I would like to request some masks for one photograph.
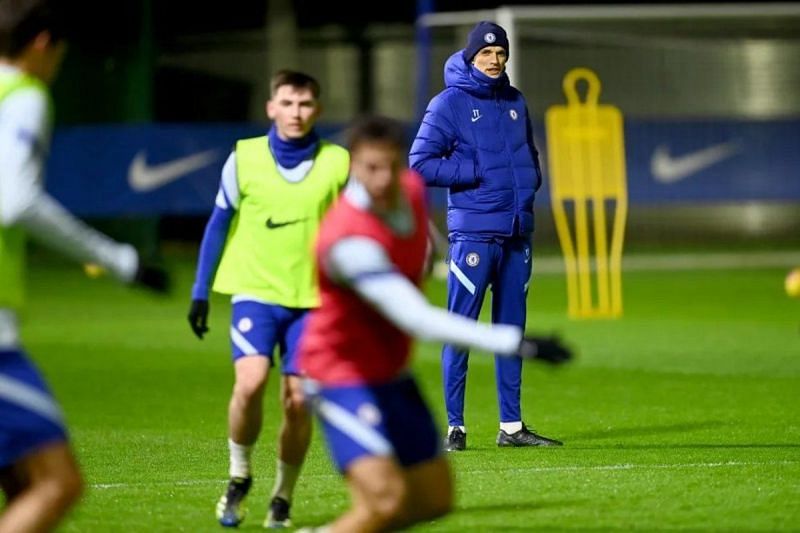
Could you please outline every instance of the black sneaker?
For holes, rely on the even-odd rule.
[[[290,512],[290,502],[280,497],[276,496],[271,499],[268,513],[263,525],[265,528],[278,529],[291,527]]]
[[[217,504],[216,511],[216,516],[220,524],[224,527],[238,527],[243,520],[246,514],[246,509],[241,505],[251,486],[252,482],[252,477],[240,478],[235,477],[230,479],[226,492],[221,497]]]
[[[444,450],[449,452],[454,451],[463,451],[466,447],[466,433],[460,430],[460,428],[456,427],[448,434],[444,441]]]
[[[502,430],[500,430],[497,436],[496,442],[499,447],[514,447],[537,446],[562,446],[564,442],[542,436],[530,430],[523,424],[522,429],[514,433],[509,434]]]

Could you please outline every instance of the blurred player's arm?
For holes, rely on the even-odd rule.
[[[0,156],[3,165],[0,169],[0,225],[20,225],[32,236],[52,248],[78,261],[96,263],[111,272],[123,282],[136,282],[139,276],[153,274],[142,270],[137,252],[132,246],[116,242],[85,224],[66,210],[62,205],[44,191],[42,184],[43,168],[49,137],[46,102],[44,96],[37,91],[21,90],[8,98],[15,101],[4,107],[4,115],[0,124],[0,135],[5,137],[0,145],[7,148]]]
[[[337,281],[348,286],[386,318],[409,335],[425,340],[436,341],[505,354],[518,354],[523,336],[520,327],[509,325],[487,325],[446,311],[429,304],[422,293],[407,278],[396,271],[380,244],[371,239],[363,237],[350,237],[340,241],[331,248],[325,264],[328,274]]]
[[[207,323],[209,308],[208,301],[212,283],[223,252],[230,226],[239,203],[239,192],[236,171],[236,161],[235,152],[232,152],[223,167],[222,176],[219,190],[216,197],[214,209],[206,226],[200,248],[195,280],[192,289],[192,300],[188,316],[190,327],[197,337],[201,339],[208,330]]]
[[[434,98],[430,103],[426,111],[417,134],[413,142],[409,155],[409,166],[421,174],[428,186],[445,187],[477,185],[478,181],[477,162],[473,159],[453,160],[449,158],[458,137],[457,129],[449,117],[450,111],[449,103],[441,95]]]
[[[348,286],[386,318],[409,335],[425,340],[436,341],[512,356],[518,355],[525,359],[542,361],[552,364],[562,364],[572,359],[572,353],[556,337],[540,337],[524,336],[520,327],[509,325],[486,325],[431,305],[420,291],[405,277],[397,272],[379,243],[366,237],[351,237],[339,241],[331,249],[323,265],[330,277]]]

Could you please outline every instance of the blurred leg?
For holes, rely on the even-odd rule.
[[[405,515],[407,522],[399,526],[405,527],[419,522],[432,520],[447,514],[452,510],[454,495],[454,485],[449,465],[444,457],[440,456],[434,459],[406,469],[406,481],[408,489],[407,508]]]
[[[394,459],[387,457],[365,456],[349,465],[345,474],[351,495],[352,507],[329,526],[331,533],[366,533],[390,530],[408,521],[404,514],[407,506],[406,501],[408,490],[404,473]]]
[[[9,495],[8,505],[0,517],[0,533],[39,532],[50,531],[55,527],[79,499],[83,488],[83,483],[74,457],[66,442],[59,442],[47,446],[25,457],[15,464],[9,474],[14,480],[6,479],[3,487],[14,487]]]

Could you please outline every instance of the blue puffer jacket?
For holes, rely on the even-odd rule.
[[[525,100],[521,93],[511,86],[505,73],[495,79],[486,76],[464,60],[461,51],[450,56],[445,65],[445,89],[431,100],[410,151],[409,164],[423,176],[428,186],[449,187],[447,223],[450,234],[477,234],[484,236],[530,235],[534,228],[533,205],[536,191],[540,187],[542,178]]]

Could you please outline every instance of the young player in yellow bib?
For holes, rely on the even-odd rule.
[[[266,112],[274,124],[266,136],[238,141],[224,168],[214,210],[207,225],[201,247],[189,318],[193,331],[201,339],[207,330],[209,290],[233,296],[231,333],[235,380],[229,407],[230,482],[217,507],[217,518],[224,527],[238,527],[245,515],[242,503],[252,484],[250,454],[261,430],[263,393],[273,361],[273,351],[278,345],[281,357],[281,401],[284,419],[279,434],[277,471],[265,527],[287,527],[292,494],[311,438],[311,419],[305,408],[296,363],[297,344],[309,310],[319,305],[316,272],[311,252],[321,219],[339,195],[348,178],[349,158],[346,149],[319,138],[313,128],[321,110],[319,100],[320,89],[316,80],[306,74],[282,70],[273,77]]]

